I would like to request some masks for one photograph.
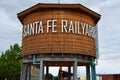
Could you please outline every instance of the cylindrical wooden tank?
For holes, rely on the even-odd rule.
[[[47,54],[51,54],[58,55],[56,54],[72,55],[70,54],[74,55],[78,54],[81,55],[85,55],[89,56],[96,57],[96,44],[95,40],[96,36],[96,27],[95,27],[100,17],[100,15],[86,8],[79,4],[57,4],[51,5],[53,4],[37,4],[37,5],[30,8],[18,14],[18,18],[19,18],[23,26],[22,35],[22,56],[30,55],[35,54],[42,54],[42,55]]]

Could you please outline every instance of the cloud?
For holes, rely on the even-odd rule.
[[[120,28],[119,24],[120,18],[117,17],[120,16],[119,6],[118,5],[120,4],[119,2],[119,4],[117,3],[116,2],[116,6],[111,6],[109,9],[108,7],[101,10],[102,16],[102,18],[99,24],[99,36],[100,48],[103,53],[100,54],[105,54],[109,53],[108,54],[113,52],[113,54],[120,51],[119,48],[120,46],[117,44],[120,44],[120,37],[119,33],[120,34],[119,30]],[[113,10],[115,11],[110,11]]]
[[[118,61],[114,59],[115,60],[100,60],[98,64],[99,64],[101,65],[97,65],[96,70],[97,70],[97,74],[119,74],[120,70],[120,68],[119,70],[120,65],[119,61]],[[108,57],[109,57],[109,56],[108,55]]]
[[[110,0],[98,0],[100,1],[96,1],[92,3],[89,0],[89,4],[86,4],[87,6],[88,7],[94,11],[95,11],[101,14],[102,15],[101,19],[98,24],[99,30],[99,53],[100,57],[99,60],[98,58],[99,62],[97,66],[97,73],[119,73],[120,71],[120,70],[117,69],[120,67],[120,62],[119,64],[120,58],[120,53],[119,55],[120,49],[120,33],[119,28],[120,30],[120,23],[119,25],[120,17],[119,19],[120,13],[120,9],[119,11],[120,5],[120,1]]]
[[[120,9],[119,11],[120,5],[120,0],[93,0],[60,0],[61,3],[75,3],[81,4],[91,9],[96,12],[100,13],[102,15],[101,19],[98,24],[99,30],[99,52],[100,54],[99,63],[97,67],[97,71],[98,73],[100,72],[104,73],[109,72],[109,73],[116,72],[120,71],[117,69],[120,67],[120,63],[117,62],[120,61],[120,53],[119,55],[120,49],[120,23],[120,17],[119,19],[120,13]],[[59,1],[55,0],[19,0],[11,0],[9,1],[5,0],[1,0],[0,3],[0,43],[0,53],[4,51],[9,48],[9,45],[16,43],[22,44],[21,43],[21,28],[22,26],[18,19],[16,14],[38,3],[56,3]]]
[[[0,43],[1,41],[0,45],[1,47],[0,52],[2,52],[7,49],[8,49],[11,44],[16,43],[20,43],[21,37],[21,33],[20,24],[15,22],[16,21],[11,20],[11,19],[8,14],[6,10],[5,10],[0,7],[0,19],[1,17],[0,22],[0,35],[1,33],[0,38]]]

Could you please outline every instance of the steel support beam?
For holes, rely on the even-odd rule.
[[[95,75],[95,63],[93,66],[94,60],[93,58],[93,62],[92,61],[91,58],[80,57],[76,57],[72,56],[73,57],[65,56],[44,56],[46,57],[42,56],[38,57],[34,56],[33,59],[28,58],[24,58],[23,60],[23,64],[24,62],[26,64],[30,62],[34,64],[39,64],[40,66],[40,80],[44,80],[43,77],[44,79],[43,75],[44,77],[44,63],[42,62],[49,61],[69,61],[73,62],[73,80],[77,80],[77,67],[78,63],[76,62],[81,62],[90,64],[91,62],[93,63],[91,64],[92,80],[96,80]],[[91,73],[90,72],[87,68],[86,66],[86,71],[87,69],[86,73],[87,73]],[[89,80],[91,79],[89,79],[88,78],[90,77],[90,75],[89,74],[87,75],[87,79]],[[22,77],[21,80],[23,80],[26,78],[23,79]],[[45,73],[47,74],[48,72]],[[47,66],[46,69],[47,70]]]
[[[75,60],[73,64],[73,80],[77,80],[77,61]]]
[[[71,80],[71,66],[68,66],[68,71],[69,75],[68,76],[68,80]]]
[[[92,62],[88,59],[83,58],[69,57],[39,57],[41,58],[36,58],[34,62],[39,62],[40,60],[47,61],[73,61],[77,60],[79,62],[91,63]],[[24,57],[23,62],[25,63],[29,62],[33,62],[33,59],[25,59]]]
[[[28,64],[27,69],[27,80],[30,80],[30,66]]]
[[[49,66],[46,66],[46,79],[48,79],[49,70]]]
[[[48,75],[49,71],[49,66],[46,66],[46,75]]]
[[[40,63],[40,80],[44,80],[43,77],[44,71],[44,67],[43,69],[44,65],[43,60],[41,60]]]
[[[90,66],[88,66],[90,65],[86,66],[86,80],[90,80]]]
[[[91,68],[92,80],[96,80],[96,72],[94,60],[93,58],[92,61]]]
[[[21,71],[20,80],[25,80],[25,78],[27,66],[25,63],[22,63],[21,66]]]

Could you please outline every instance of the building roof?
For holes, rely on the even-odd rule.
[[[116,74],[95,74],[98,76],[105,76],[116,75],[120,75],[120,73]]]
[[[80,10],[90,15],[94,18],[96,23],[99,21],[101,15],[87,8],[80,4],[45,4],[39,3],[35,5],[17,14],[18,17],[21,22],[23,22],[21,21],[25,18],[24,17],[33,12],[37,10],[44,9],[65,9],[76,10]]]

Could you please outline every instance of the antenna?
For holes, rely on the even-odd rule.
[[[58,0],[58,4],[60,4],[60,0]]]

